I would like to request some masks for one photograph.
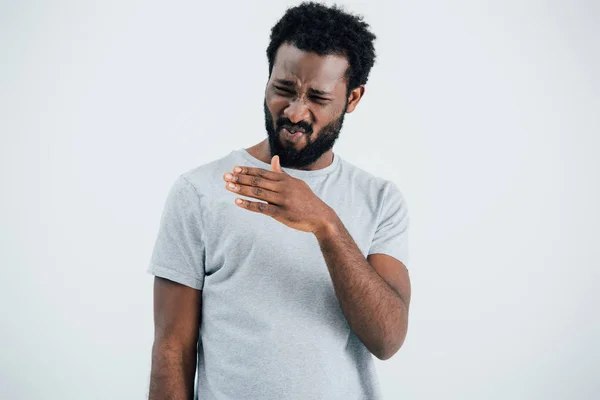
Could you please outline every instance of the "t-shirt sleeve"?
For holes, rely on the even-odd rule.
[[[407,204],[401,192],[393,181],[387,181],[385,188],[385,193],[378,219],[376,231],[372,240],[368,255],[376,253],[381,253],[389,255],[399,260],[408,267],[408,234],[409,220]]]
[[[205,249],[204,245],[200,197],[196,190],[185,177],[181,174],[172,185],[169,192],[161,215],[158,233],[147,272],[156,276],[168,279],[199,290],[203,288],[204,275]]]

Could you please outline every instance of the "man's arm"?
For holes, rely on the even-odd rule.
[[[340,219],[336,216],[315,233],[332,279],[336,295],[350,327],[372,354],[383,361],[392,357],[402,345],[407,333],[409,305],[410,301],[410,281],[405,265],[400,261],[386,255],[372,254],[367,261]]]
[[[198,336],[201,319],[202,291],[159,277],[155,277],[154,286],[154,320],[155,332],[152,350],[152,361],[149,396],[149,400],[191,400],[194,396],[194,380],[196,369]]]

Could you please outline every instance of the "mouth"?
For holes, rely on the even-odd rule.
[[[285,139],[286,139],[291,142],[296,143],[304,134],[304,132],[300,131],[291,132],[289,131],[285,128],[284,127],[281,131]]]
[[[296,128],[298,127],[293,128],[289,128],[285,126],[281,129],[284,129],[288,131],[289,133],[293,134],[297,132],[306,133],[304,129],[302,128]]]

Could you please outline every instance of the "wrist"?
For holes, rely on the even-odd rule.
[[[332,209],[331,212],[327,217],[321,219],[313,232],[314,235],[319,239],[335,235],[338,229],[338,225],[341,221],[335,212]]]

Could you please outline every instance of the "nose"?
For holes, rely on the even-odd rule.
[[[297,99],[291,102],[289,106],[284,110],[284,115],[294,124],[295,124],[301,121],[309,121],[309,111],[307,106],[301,99]]]

